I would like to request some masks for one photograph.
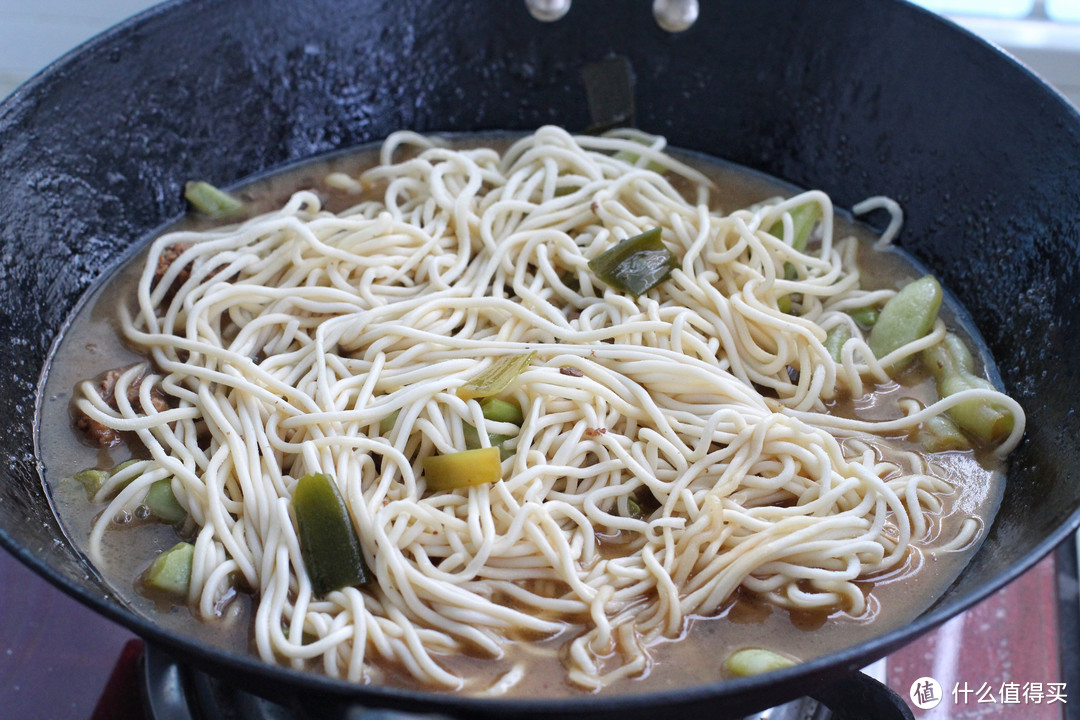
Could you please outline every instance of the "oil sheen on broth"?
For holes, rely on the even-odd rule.
[[[908,553],[907,561],[899,570],[865,581],[871,611],[857,620],[842,612],[795,614],[739,592],[718,617],[694,618],[679,642],[662,642],[650,651],[656,662],[646,677],[608,687],[600,692],[642,692],[714,681],[723,676],[722,661],[733,649],[749,646],[771,648],[804,659],[848,647],[902,626],[933,603],[966,564],[997,510],[1003,488],[1003,470],[988,453],[945,452],[933,458],[957,491],[945,499],[945,516],[955,511],[976,516],[983,523],[976,540],[961,551],[933,555],[924,551],[948,538],[934,541]],[[47,378],[39,432],[40,450],[55,510],[73,543],[85,552],[91,524],[103,507],[89,504],[84,488],[69,477],[86,466],[108,468],[128,458],[133,451],[122,445],[105,450],[88,447],[72,428],[70,404],[76,383],[142,359],[121,343],[115,325],[116,309],[139,272],[140,256],[129,259],[82,304],[58,346]],[[210,623],[196,620],[188,610],[139,591],[136,580],[158,554],[179,540],[171,526],[132,519],[106,533],[108,563],[97,569],[127,605],[168,628],[216,647],[243,652],[248,646],[251,629],[251,599],[241,592],[220,605],[220,620]],[[324,183],[325,175],[338,170],[353,174],[377,161],[377,147],[335,156],[256,180],[236,191],[252,215],[280,206],[296,189],[313,188],[324,198],[325,209],[337,211],[350,207],[355,198]],[[754,172],[688,153],[682,156],[713,179],[719,189],[712,196],[728,212],[771,197],[793,195],[795,189]],[[897,250],[872,250],[866,228],[838,217],[837,237],[852,233],[863,238],[859,259],[863,286],[896,288],[924,273]],[[901,395],[932,402],[934,382],[912,371],[903,376],[903,384],[887,383],[865,398],[837,401],[832,411],[870,419],[899,414],[894,404]],[[522,695],[557,696],[580,692],[565,682],[563,668],[551,658],[530,660],[525,678],[512,692]],[[460,667],[464,674],[496,679],[509,665],[465,654],[441,659],[449,667]],[[978,361],[986,368],[989,358],[947,293],[941,316],[977,351]],[[209,220],[188,216],[179,226],[199,229],[212,226]],[[416,682],[390,667],[386,677],[410,686]],[[503,141],[484,136],[464,142],[493,145]],[[524,658],[532,655],[523,643],[519,652]]]

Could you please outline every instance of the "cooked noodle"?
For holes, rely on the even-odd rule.
[[[888,375],[846,310],[878,304],[895,292],[861,290],[853,238],[834,239],[830,199],[817,190],[722,215],[707,208],[707,179],[663,152],[663,140],[633,133],[581,138],[549,126],[513,144],[502,156],[492,149],[447,149],[414,134],[398,133],[385,142],[381,164],[356,179],[336,175],[331,182],[361,194],[358,205],[338,216],[324,211],[313,192],[297,192],[282,209],[227,228],[164,235],[153,244],[137,289],[137,310],[123,319],[124,336],[151,358],[118,379],[115,410],[85,383],[78,406],[106,426],[136,433],[151,456],[114,476],[98,497],[122,487],[92,531],[93,553],[115,512],[138,503],[151,482],[168,477],[196,532],[190,602],[210,619],[237,576],[258,593],[253,640],[261,657],[305,667],[315,661],[331,676],[373,682],[390,663],[433,686],[484,690],[447,669],[438,655],[466,651],[497,656],[518,640],[568,632],[564,660],[569,681],[588,689],[646,670],[654,642],[681,634],[689,617],[714,613],[741,587],[785,608],[866,611],[865,592],[855,582],[901,566],[952,488],[916,452],[881,452],[887,442],[871,433],[902,434],[968,396],[991,396],[1015,415],[1014,430],[998,452],[1015,446],[1024,426],[1017,404],[994,391],[972,390],[882,424],[825,414],[826,403],[843,393],[857,397]],[[314,599],[289,509],[295,479],[314,471],[331,475],[348,503],[375,580]],[[619,240],[657,226],[680,262],[668,281],[637,299],[606,288],[586,263]],[[512,435],[500,482],[447,492],[426,492],[422,458],[464,449],[466,426]],[[537,357],[505,394],[525,411],[523,426],[485,421],[478,403],[454,392],[498,357],[532,351]],[[823,220],[809,251],[793,249],[791,207],[820,203]],[[852,337],[835,363],[823,343],[830,327],[849,324]],[[656,163],[699,187],[691,203],[648,164]],[[893,354],[911,355],[942,338],[940,320],[931,335]],[[167,249],[183,250],[156,284],[154,271]],[[497,680],[492,692],[503,692],[522,675],[517,667]],[[656,500],[639,519],[628,506],[643,494]],[[156,387],[171,400],[171,408],[157,411],[151,399]],[[127,402],[127,389],[137,381],[140,403]],[[765,232],[780,221],[785,238]]]

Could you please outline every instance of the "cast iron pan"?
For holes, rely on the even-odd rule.
[[[32,80],[0,105],[0,366],[7,372],[0,393],[0,544],[63,590],[202,668],[268,692],[473,717],[651,717],[659,710],[722,717],[766,707],[821,686],[914,638],[1013,579],[1065,537],[1077,525],[1080,421],[1073,409],[1080,397],[1080,366],[1066,349],[1080,336],[1080,120],[1064,101],[1007,57],[917,8],[889,0],[703,0],[700,20],[686,33],[671,35],[656,27],[646,2],[588,0],[555,24],[540,24],[512,1],[178,0],[156,8],[90,42]],[[386,688],[356,688],[201,646],[124,609],[63,537],[43,489],[33,441],[38,388],[48,354],[77,300],[133,245],[183,210],[181,184],[196,176],[224,185],[298,159],[382,138],[392,130],[445,131],[528,129],[551,122],[579,131],[590,124],[581,73],[583,66],[616,54],[633,68],[638,125],[679,145],[733,160],[800,185],[825,189],[842,208],[873,194],[889,194],[907,211],[901,244],[925,262],[968,308],[999,364],[1005,386],[1028,410],[1027,438],[1014,455],[1001,512],[972,564],[930,611],[900,631],[773,675],[648,695],[551,701],[481,701]]]

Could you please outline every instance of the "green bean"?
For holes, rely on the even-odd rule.
[[[792,221],[792,247],[802,253],[806,248],[813,229],[821,216],[821,206],[815,202],[808,202],[796,206],[788,211]],[[783,239],[784,235],[784,226],[782,220],[778,220],[769,228],[769,233],[778,238]]]
[[[840,324],[828,331],[824,345],[832,359],[837,362],[841,362],[841,350],[844,343],[851,338],[851,333],[850,328],[846,325]]]
[[[882,358],[900,348],[925,336],[933,328],[942,300],[942,291],[939,283],[933,276],[927,275],[906,285],[884,305],[869,335],[867,342],[875,357]],[[892,365],[899,369],[907,362]]]
[[[970,442],[953,420],[948,415],[936,415],[923,422],[916,434],[915,440],[925,449],[930,452],[939,452],[955,450],[966,450],[971,448]]]
[[[92,499],[110,478],[138,460],[129,459],[107,470],[92,468],[81,470],[71,477],[82,484],[86,491],[88,498]],[[118,491],[130,483],[131,480],[114,489]]]
[[[809,202],[797,206],[788,211],[791,217],[793,230],[792,237],[792,247],[801,253],[805,250],[814,227],[820,218],[820,204]],[[790,296],[786,295],[778,297],[778,309],[786,314],[791,312],[792,304]],[[784,235],[784,227],[782,219],[775,222],[769,229],[769,233],[778,238],[783,239]],[[784,269],[784,280],[793,280],[797,278],[797,270],[791,262],[785,262]]]
[[[500,433],[488,433],[489,445],[499,449],[500,453],[500,459],[505,459],[513,453],[503,445],[505,442],[514,436]],[[479,434],[477,429],[470,424],[465,424],[463,428],[466,449],[472,450],[483,447],[479,439]]]
[[[935,378],[939,394],[942,398],[969,389],[994,389],[988,380],[973,374],[974,363],[970,352],[962,340],[950,332],[941,343],[923,351],[922,359],[926,367]],[[948,413],[958,426],[984,443],[995,443],[1005,438],[1013,430],[1013,416],[1006,409],[988,400],[973,399],[961,402],[949,409]]]
[[[224,218],[234,214],[243,208],[243,203],[239,200],[209,183],[204,181],[188,181],[185,185],[184,196],[197,211],[212,218]]]
[[[642,155],[626,150],[619,150],[611,157],[636,166]],[[663,175],[667,170],[667,168],[653,160],[649,160],[646,166],[646,169]],[[650,144],[643,140],[636,140],[635,138],[634,142],[646,146]]]
[[[524,415],[521,408],[515,403],[495,397],[488,397],[481,401],[480,404],[483,415],[486,419],[491,421],[512,423],[519,426],[524,422]]]
[[[109,471],[95,468],[87,468],[76,473],[71,477],[83,485],[89,498],[93,498],[100,490],[110,475]]]
[[[612,157],[632,165],[636,165],[642,156],[629,151],[623,150],[615,153]],[[667,168],[653,160],[649,160],[646,165],[646,169],[659,174],[664,174],[667,170]]]
[[[172,478],[166,478],[152,483],[146,494],[144,501],[153,516],[166,523],[174,524],[186,520],[187,512],[179,503],[172,489]]]
[[[180,542],[168,550],[160,554],[152,563],[143,577],[143,583],[150,588],[176,596],[186,597],[189,591],[193,557],[194,546],[186,542]]]
[[[379,428],[381,435],[388,435],[393,430],[401,410],[396,410],[389,415],[382,418]]]
[[[868,307],[858,308],[848,311],[848,313],[862,328],[872,328],[876,323],[879,316],[879,312],[875,307],[867,306]]]
[[[485,419],[495,422],[503,422],[515,424],[520,426],[524,421],[524,416],[520,408],[514,403],[494,397],[484,398],[480,405]],[[512,451],[505,447],[504,443],[514,436],[502,433],[488,433],[489,446],[499,448],[501,460],[512,456]],[[472,424],[465,424],[463,429],[466,449],[475,449],[483,447],[479,439],[479,432]]]
[[[793,666],[797,663],[790,658],[775,652],[759,648],[746,648],[737,651],[728,656],[725,662],[726,669],[733,675],[740,677],[757,675]]]

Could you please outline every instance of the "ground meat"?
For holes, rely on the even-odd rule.
[[[103,425],[76,408],[74,412],[74,426],[82,432],[90,443],[99,447],[110,447],[119,443],[122,436],[115,430]],[[115,390],[118,378],[130,368],[125,367],[109,370],[98,379],[98,392],[111,408],[117,409]],[[159,387],[154,387],[150,394],[152,404],[158,412],[168,409],[168,402]],[[139,376],[128,388],[127,396],[130,403],[136,407],[140,407],[139,390],[143,377]]]
[[[159,283],[173,263],[178,259],[180,255],[191,247],[192,243],[176,243],[178,244],[168,246],[159,257],[154,276],[153,283],[155,286]],[[190,266],[180,270],[172,285],[173,290],[179,287],[190,278]]]

